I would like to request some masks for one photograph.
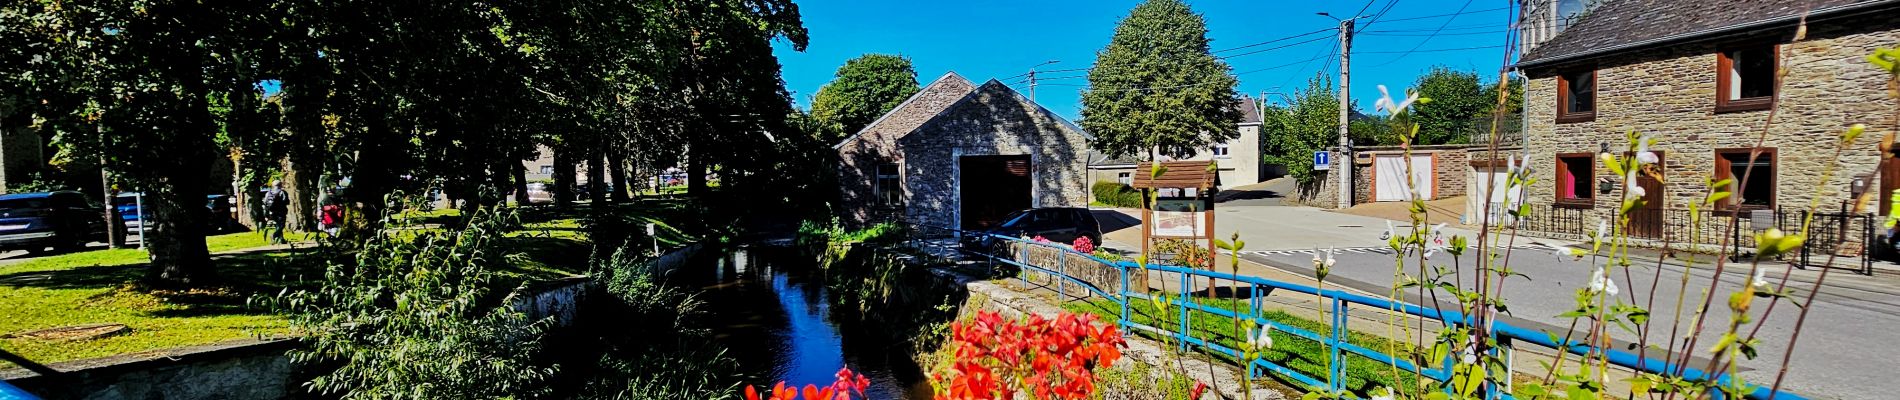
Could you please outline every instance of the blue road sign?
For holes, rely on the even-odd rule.
[[[1326,150],[1319,150],[1314,152],[1312,159],[1313,161],[1313,170],[1330,170],[1330,152]]]

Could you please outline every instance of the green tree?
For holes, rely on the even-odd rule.
[[[896,55],[880,54],[866,54],[850,60],[838,69],[834,80],[819,89],[811,108],[811,115],[821,121],[839,125],[841,134],[848,135],[857,132],[920,90],[916,72],[908,58]],[[844,138],[840,136],[821,138],[826,142],[834,143]]]
[[[1236,138],[1240,115],[1235,105],[1239,97],[1234,88],[1237,82],[1226,64],[1210,54],[1205,20],[1180,0],[1149,0],[1137,6],[1119,24],[1109,44],[1097,53],[1096,62],[1088,74],[1089,87],[1082,92],[1081,126],[1098,137],[1091,145],[1098,151],[1112,157],[1142,153],[1188,157],[1214,143]]]
[[[1332,84],[1324,76],[1315,76],[1306,88],[1295,92],[1291,104],[1284,107],[1267,107],[1263,109],[1263,120],[1262,133],[1265,150],[1262,155],[1266,162],[1284,165],[1290,175],[1303,184],[1310,184],[1319,176],[1311,167],[1312,152],[1330,148],[1336,143],[1338,131],[1338,99],[1332,91]]]
[[[1487,91],[1476,73],[1454,70],[1448,67],[1438,66],[1418,78],[1414,86],[1421,96],[1431,100],[1414,105],[1410,119],[1418,125],[1419,133],[1418,144],[1433,144],[1466,143],[1478,125],[1479,120],[1489,123],[1486,112],[1495,106],[1495,91]]]

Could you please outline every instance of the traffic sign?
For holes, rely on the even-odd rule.
[[[1318,150],[1314,152],[1312,159],[1313,163],[1312,170],[1330,170],[1330,152],[1326,150]]]

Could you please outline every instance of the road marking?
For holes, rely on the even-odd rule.
[[[1248,255],[1265,256],[1308,255],[1316,254],[1314,249],[1290,249],[1288,250],[1265,250],[1245,251],[1242,253]],[[1340,253],[1369,254],[1393,254],[1393,250],[1388,247],[1347,247],[1332,249]],[[1539,244],[1522,244],[1510,247],[1521,250],[1549,251],[1552,247]],[[1477,245],[1471,245],[1470,249],[1478,249]]]

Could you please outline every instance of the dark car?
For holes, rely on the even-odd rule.
[[[981,251],[993,251],[999,248],[1000,243],[988,235],[998,235],[1021,238],[1030,238],[1041,237],[1050,241],[1063,244],[1071,244],[1077,237],[1087,237],[1092,243],[1101,244],[1102,236],[1100,225],[1089,210],[1085,208],[1038,208],[1014,212],[1003,218],[1002,222],[993,227],[976,231],[962,240],[966,249]]]
[[[72,191],[49,192],[0,195],[0,249],[11,250],[25,250],[36,253],[43,251],[49,246],[67,250],[79,249],[89,242],[106,240],[107,232],[103,215],[103,207],[90,202],[83,193]]]
[[[237,209],[233,202],[232,196],[220,194],[214,194],[206,196],[206,206],[209,212],[206,216],[205,227],[207,233],[221,233],[242,231],[247,228],[237,222]],[[121,193],[114,200],[116,208],[129,230],[137,233],[140,222],[138,193]],[[143,217],[149,219],[151,214]]]

